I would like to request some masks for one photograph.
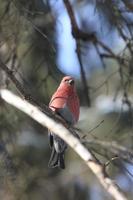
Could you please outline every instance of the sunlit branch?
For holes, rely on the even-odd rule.
[[[10,104],[22,111],[28,115],[43,126],[46,127],[63,139],[67,144],[69,144],[76,153],[84,160],[88,167],[89,167],[99,180],[100,182],[106,190],[114,199],[119,200],[126,200],[126,198],[120,191],[118,187],[109,177],[105,171],[103,166],[95,157],[91,152],[89,152],[87,148],[82,144],[78,138],[74,137],[71,133],[63,124],[58,122],[54,120],[44,113],[39,110],[39,108],[38,108],[27,101],[15,95],[11,92],[7,90],[3,89],[3,91],[1,88],[0,92],[1,98]]]
[[[16,78],[11,70],[1,61],[0,62],[0,68],[4,70],[8,77],[12,81],[23,97],[29,97],[27,98],[21,98],[15,95],[9,91],[7,90],[1,89],[0,91],[0,95],[2,99],[17,108],[24,112],[32,118],[43,126],[46,127],[63,139],[65,142],[69,144],[77,154],[81,157],[96,176],[99,180],[100,182],[109,194],[117,200],[126,200],[126,197],[120,192],[118,187],[109,177],[105,171],[103,166],[87,148],[83,145],[79,139],[72,135],[72,132],[65,127],[64,127],[63,123],[55,118],[55,117],[45,105],[42,107],[38,106],[38,104],[34,104],[32,103],[36,103],[31,96],[27,95],[27,94],[21,84]]]

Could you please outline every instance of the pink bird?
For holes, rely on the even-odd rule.
[[[65,76],[62,80],[58,88],[54,94],[53,95],[49,104],[49,108],[65,120],[65,122],[69,124],[69,125],[73,125],[78,121],[79,117],[79,99],[76,92],[74,79],[70,76]],[[67,145],[62,139],[53,133],[51,132],[49,132],[50,144],[52,151],[49,163],[49,166],[50,168],[59,167],[62,169],[64,169],[65,168],[64,155]]]

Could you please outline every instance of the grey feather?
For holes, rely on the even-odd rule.
[[[65,169],[64,155],[65,151],[67,148],[67,144],[59,137],[53,133],[51,132],[49,132],[49,138],[50,146],[52,149],[51,155],[48,166],[51,168],[58,167],[62,169]],[[59,115],[69,124],[71,125],[75,123],[75,119],[74,117],[67,106],[65,104],[64,108],[57,109],[56,112]]]

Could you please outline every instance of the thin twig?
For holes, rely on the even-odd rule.
[[[133,163],[133,151],[130,149],[126,148],[126,147],[121,145],[114,141],[106,141],[94,139],[85,139],[87,140],[83,140],[83,143],[87,145],[88,143],[89,147],[91,145],[99,145],[103,148],[107,150],[108,150],[108,152],[114,153],[114,154],[119,156],[119,157],[124,159],[131,163]]]

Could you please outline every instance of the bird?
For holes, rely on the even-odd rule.
[[[80,108],[78,95],[77,94],[75,86],[75,81],[73,77],[69,76],[65,76],[61,81],[60,85],[59,86],[53,95],[51,99],[49,104],[49,108],[56,114],[62,118],[65,122],[66,123],[71,126],[75,125],[78,121],[79,117],[79,108]],[[49,162],[48,167],[51,168],[57,167],[61,169],[65,169],[65,166],[64,155],[67,148],[67,144],[58,136],[49,130],[49,141],[51,149],[51,154]]]

